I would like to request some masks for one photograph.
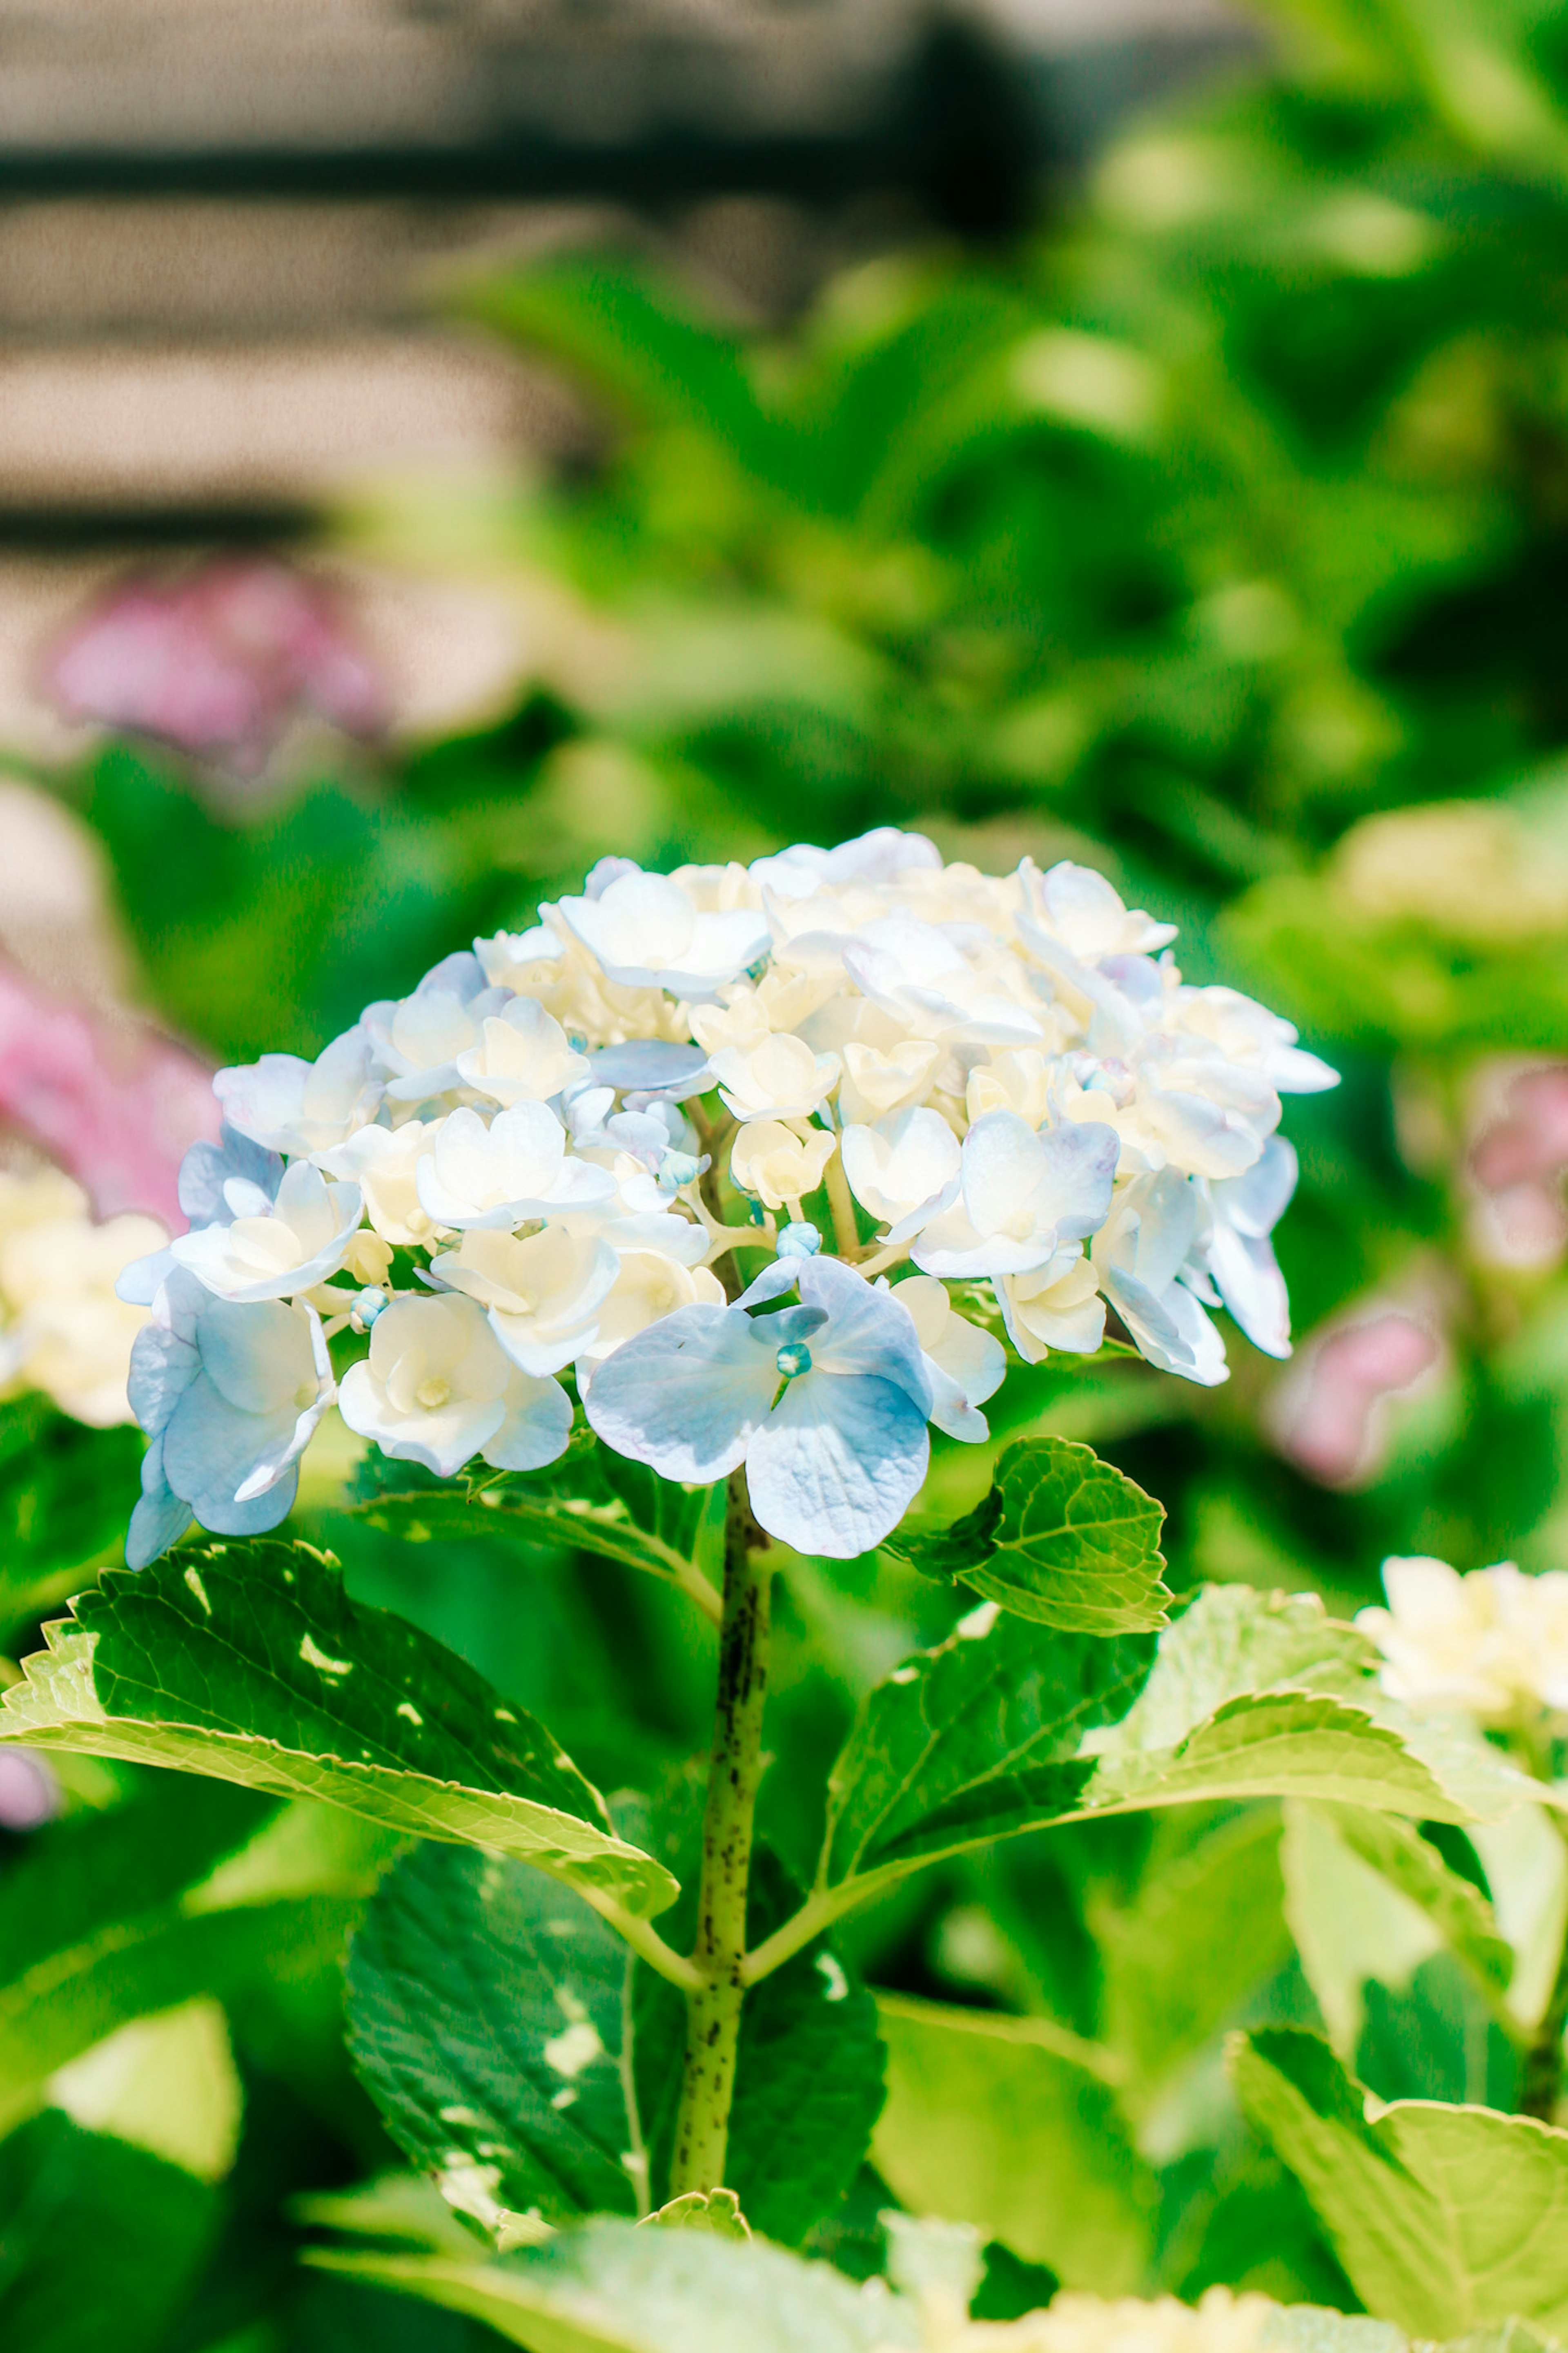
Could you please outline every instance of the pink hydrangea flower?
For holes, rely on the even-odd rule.
[[[186,1148],[198,1138],[216,1139],[220,1120],[208,1069],[186,1050],[138,1022],[111,1022],[48,995],[12,966],[0,961],[0,1123],[21,1131],[83,1185],[100,1218],[126,1210],[151,1212],[179,1231],[185,1224],[177,1198],[177,1171]]]
[[[155,738],[247,776],[258,774],[292,716],[309,710],[352,734],[374,733],[386,720],[382,682],[346,631],[330,594],[320,585],[268,557],[214,558],[176,578],[132,575],[104,596],[53,649],[47,665],[47,686],[69,716]]]

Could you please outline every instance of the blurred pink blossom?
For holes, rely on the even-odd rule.
[[[48,689],[68,716],[153,737],[248,776],[258,775],[293,715],[307,709],[350,733],[371,734],[386,722],[382,682],[349,635],[326,588],[268,557],[215,558],[174,579],[133,575],[105,594],[54,648],[46,665]]]
[[[40,1827],[60,1810],[59,1786],[47,1759],[25,1749],[12,1748],[0,1755],[0,1829],[18,1832]]]
[[[1471,1238],[1479,1254],[1494,1263],[1540,1268],[1555,1262],[1568,1247],[1568,1207],[1564,1200],[1564,1179],[1568,1175],[1568,1064],[1552,1063],[1523,1069],[1483,1092],[1483,1103],[1468,1167],[1473,1192]]]
[[[1354,1486],[1375,1475],[1387,1451],[1387,1401],[1410,1390],[1436,1367],[1444,1349],[1434,1329],[1403,1309],[1387,1307],[1329,1327],[1306,1344],[1276,1392],[1271,1418],[1275,1439],[1282,1454],[1316,1481],[1330,1486]]]
[[[100,1218],[132,1209],[152,1212],[179,1232],[185,1228],[176,1197],[176,1176],[184,1150],[198,1138],[216,1139],[220,1120],[208,1070],[194,1054],[147,1027],[126,1018],[111,1020],[51,997],[11,965],[0,961],[0,1123],[22,1131],[85,1187]]]

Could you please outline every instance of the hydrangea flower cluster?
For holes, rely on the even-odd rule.
[[[58,1168],[43,1168],[32,1173],[0,1172],[0,1393],[38,1389],[70,1418],[100,1429],[132,1419],[126,1388],[133,1344],[143,1321],[142,1314],[116,1296],[115,1285],[126,1266],[163,1243],[166,1231],[160,1219],[129,1211],[95,1224],[84,1190]]]
[[[1382,1571],[1388,1606],[1362,1609],[1354,1622],[1374,1641],[1384,1661],[1380,1680],[1392,1696],[1420,1713],[1459,1713],[1495,1728],[1527,1723],[1543,1714],[1568,1716],[1568,1571],[1529,1576],[1510,1561],[1463,1575],[1440,1558],[1415,1556],[1387,1559]]]
[[[181,1187],[192,1229],[135,1271],[127,1292],[152,1305],[131,1392],[152,1442],[129,1556],[150,1560],[195,1516],[219,1533],[258,1532],[286,1514],[301,1451],[328,1404],[384,1452],[449,1477],[472,1461],[513,1472],[544,1467],[566,1449],[577,1398],[602,1440],[673,1480],[711,1482],[744,1462],[760,1525],[798,1549],[841,1558],[868,1550],[895,1526],[925,1476],[930,1427],[976,1440],[1008,1359],[996,1324],[1024,1363],[1100,1346],[1110,1313],[1150,1362],[1206,1385],[1226,1377],[1224,1345],[1208,1311],[1223,1304],[1258,1347],[1288,1354],[1288,1305],[1268,1237],[1295,1185],[1295,1156],[1278,1133],[1281,1092],[1335,1083],[1287,1023],[1228,987],[1186,986],[1166,950],[1173,929],[1126,906],[1102,876],[1071,863],[996,878],[942,860],[924,838],[883,828],[828,851],[804,845],[753,862],[653,873],[609,858],[521,935],[498,934],[443,961],[404,1000],[374,1004],[312,1063],[281,1053],[216,1075],[225,1139],[194,1148]],[[368,1333],[368,1349],[335,1381],[328,1341]]]

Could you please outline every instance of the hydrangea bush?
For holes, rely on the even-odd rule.
[[[1163,1581],[1159,1504],[1086,1446],[1033,1430],[994,1448],[984,1410],[1014,1371],[1111,1348],[1205,1387],[1226,1378],[1221,1311],[1266,1354],[1289,1354],[1289,1306],[1269,1240],[1296,1179],[1280,1096],[1335,1083],[1287,1024],[1231,988],[1184,983],[1163,926],[1080,866],[989,877],[891,829],[839,846],[662,875],[608,859],[527,932],[479,940],[306,1061],[283,1052],[217,1074],[223,1133],[188,1153],[179,1187],[189,1228],[120,1276],[135,1336],[128,1392],[148,1441],[126,1550],[5,1694],[0,1741],[166,1767],[354,1815],[376,1890],[358,1922],[346,1974],[352,2056],[392,2136],[466,2230],[365,2197],[332,2204],[333,2227],[374,2242],[319,2259],[475,2316],[524,2347],[715,2348],[760,2309],[782,2348],[1108,2345],[1133,2327],[1204,2348],[1331,2342],[1258,2296],[1125,2315],[1081,2297],[1002,2329],[969,2314],[980,2274],[973,2232],[893,2218],[887,2276],[866,2287],[787,2253],[838,2211],[870,2147],[887,2189],[914,2213],[971,2211],[946,2147],[954,2067],[1046,2068],[1095,2178],[1144,2173],[1086,2042],[866,1992],[837,1926],[913,1875],[1037,1830],[1195,1804],[1250,1837],[1259,1799],[1286,1799],[1282,1855],[1302,1963],[1331,2038],[1259,2028],[1231,2053],[1237,2099],[1307,2189],[1358,2295],[1412,2339],[1568,2307],[1568,2260],[1487,2267],[1465,2242],[1461,2298],[1430,2290],[1422,2231],[1484,2200],[1498,2164],[1528,2169],[1563,2086],[1563,1936],[1508,1989],[1529,2115],[1482,2114],[1495,2142],[1459,2148],[1396,2102],[1373,2133],[1349,2127],[1361,1978],[1331,1933],[1347,1873],[1373,1870],[1502,1997],[1498,1922],[1415,1823],[1498,1831],[1496,1879],[1551,1805],[1563,1696],[1556,1581],[1391,1563],[1388,1611],[1338,1624],[1313,1597],[1215,1585],[1174,1603]],[[330,1554],[272,1537],[295,1504],[302,1455],[332,1407],[364,1443],[355,1508],[395,1538],[521,1531],[659,1577],[718,1631],[708,1769],[601,1795],[547,1728],[405,1620],[351,1597]],[[874,1678],[816,1802],[822,1852],[806,1885],[758,1833],[774,1578],[793,1564],[829,1578],[879,1547],[946,1599],[945,1638]],[[297,1900],[319,1868],[304,1828],[195,1888],[197,1915]],[[920,1508],[936,1432],[987,1451],[989,1491],[951,1525]],[[1084,2285],[1070,2181],[1016,2233]],[[1361,2164],[1394,2217],[1367,2233]],[[1106,2241],[1104,2286],[1123,2284],[1126,2254]]]

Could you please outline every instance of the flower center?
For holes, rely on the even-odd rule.
[[[450,1383],[437,1377],[431,1377],[421,1382],[415,1391],[415,1401],[425,1410],[436,1410],[448,1403],[451,1394]]]
[[[778,1372],[786,1381],[797,1377],[811,1369],[812,1358],[809,1349],[804,1343],[791,1342],[779,1346],[775,1360]]]

